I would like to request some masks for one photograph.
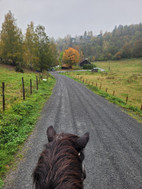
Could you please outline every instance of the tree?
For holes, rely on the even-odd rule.
[[[85,31],[84,34],[84,39],[88,38],[87,37],[87,31]]]
[[[16,65],[17,62],[20,62],[21,65],[22,61],[22,52],[23,36],[21,31],[17,26],[15,22],[15,19],[10,10],[5,16],[5,20],[3,24],[2,23],[1,40],[1,56],[5,63],[11,63],[12,65]]]
[[[130,43],[125,43],[121,50],[122,54],[122,56],[120,57],[125,58],[130,58],[132,54],[132,48]]]
[[[74,65],[75,65],[79,62],[80,58],[79,52],[75,49],[73,48],[68,48],[68,49],[64,51],[63,56],[63,62],[66,63],[71,66]]]
[[[48,67],[53,67],[57,65],[58,64],[57,57],[58,55],[56,46],[54,42],[52,40],[49,44],[49,58]]]
[[[60,66],[62,65],[62,61],[63,55],[64,52],[62,52],[64,51],[60,52],[59,58],[59,62]]]
[[[114,59],[118,60],[121,59],[122,54],[120,53],[122,52],[118,52],[114,55]]]
[[[133,50],[133,56],[136,57],[142,57],[142,39],[138,40],[134,43]]]
[[[2,61],[2,43],[0,38],[0,64]]]
[[[32,21],[28,26],[26,32],[26,34],[23,47],[24,52],[23,55],[23,59],[26,65],[27,66],[31,68],[32,70],[36,64],[37,64],[39,60],[38,55],[38,44],[36,34],[34,30],[34,24]]]
[[[38,26],[37,26],[35,31],[36,33],[38,48],[38,56],[39,60],[36,66],[39,70],[40,68],[40,71],[44,71],[42,70],[47,69],[50,67],[49,64],[50,59],[49,46],[49,41],[48,37],[45,32],[45,27],[40,25]]]

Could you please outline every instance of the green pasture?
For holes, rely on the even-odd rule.
[[[39,76],[39,74],[35,74],[34,72],[30,72],[26,71],[26,73],[19,73],[15,72],[14,68],[6,66],[0,65],[0,86],[1,87],[3,82],[5,83],[5,99],[6,109],[9,109],[13,104],[21,101],[22,99],[22,76],[24,79],[25,89],[26,97],[29,97],[30,95],[30,79],[32,79],[33,91],[36,90],[36,76],[40,77]],[[2,110],[2,98],[0,98],[0,113]],[[0,94],[2,94],[2,92],[1,88],[0,88]]]

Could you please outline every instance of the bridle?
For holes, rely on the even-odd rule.
[[[85,180],[86,176],[85,165],[83,163],[82,168],[82,178],[81,178],[83,182]]]
[[[84,181],[86,177],[85,165],[86,164],[82,163],[82,175],[81,180]],[[78,153],[79,158],[80,157],[80,153]]]

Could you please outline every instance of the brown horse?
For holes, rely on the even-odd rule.
[[[60,133],[62,134],[56,134],[56,132],[52,126],[50,126],[47,130],[47,135],[49,143],[45,145],[45,149],[44,150],[41,154],[36,167],[33,173],[33,180],[35,187],[35,189],[83,189],[83,180],[84,180],[86,176],[85,171],[82,166],[82,164],[84,157],[83,150],[85,147],[89,139],[89,133],[87,133],[80,137],[76,135],[70,134]]]

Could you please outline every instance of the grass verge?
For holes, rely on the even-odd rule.
[[[38,91],[35,92],[32,96],[32,97],[27,98],[27,100],[17,104],[14,104],[12,108],[7,111],[3,114],[0,114],[0,189],[1,189],[4,183],[3,182],[4,177],[6,173],[10,168],[11,165],[14,158],[15,153],[19,150],[20,146],[27,138],[34,127],[42,109],[45,102],[48,100],[52,93],[53,88],[55,84],[55,80],[53,77],[49,77],[47,82],[41,82],[40,86]]]

